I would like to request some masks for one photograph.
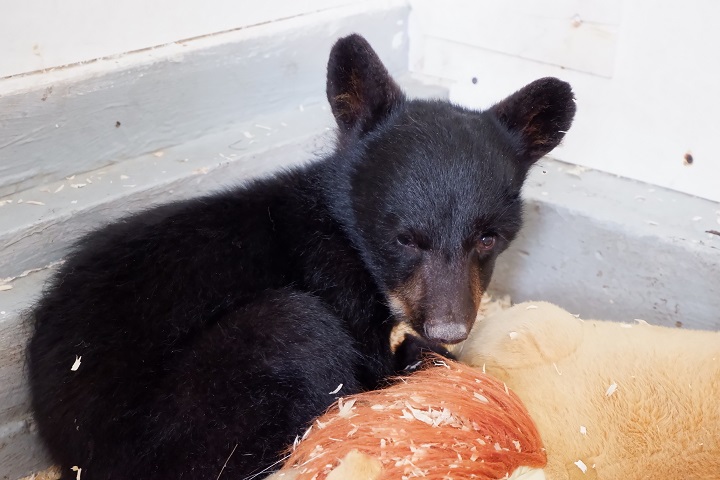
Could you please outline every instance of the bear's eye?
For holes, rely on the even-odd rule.
[[[397,236],[397,242],[401,245],[405,247],[413,248],[417,248],[417,245],[411,235],[405,233]]]
[[[496,243],[496,239],[495,235],[483,235],[478,242],[477,245],[478,250],[487,251],[493,249]]]

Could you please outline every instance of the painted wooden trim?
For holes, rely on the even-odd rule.
[[[323,98],[325,70],[330,45],[340,36],[356,31],[366,35],[393,73],[407,71],[407,45],[406,24],[409,8],[404,1],[374,0],[355,5],[194,40],[51,72],[0,81],[0,197],[78,173],[92,170],[185,142],[252,118],[256,115]]]

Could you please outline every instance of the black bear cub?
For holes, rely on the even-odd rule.
[[[496,259],[521,228],[521,187],[532,164],[560,143],[575,113],[574,97],[568,84],[550,77],[535,81],[484,112],[472,111],[445,102],[407,99],[363,37],[352,35],[338,40],[329,56],[326,94],[339,127],[336,151],[324,159],[212,195],[153,208],[104,227],[82,238],[34,309],[34,333],[29,346],[29,372],[33,406],[39,432],[67,479],[76,478],[71,466],[82,467],[82,479],[216,479],[243,479],[275,469],[285,448],[334,400],[337,386],[341,395],[381,387],[384,381],[417,361],[422,350],[444,351],[440,345],[462,341],[472,326]],[[416,332],[392,352],[389,336],[398,321],[410,323]]]

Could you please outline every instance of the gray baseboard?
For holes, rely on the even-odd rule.
[[[551,301],[583,317],[623,321],[638,319],[661,325],[720,330],[720,236],[707,231],[719,230],[720,205],[714,202],[601,172],[584,169],[545,158],[533,170],[524,191],[527,202],[525,225],[520,236],[501,257],[493,281],[493,289],[511,295],[514,301],[539,300]]]
[[[371,1],[359,6],[344,7],[207,37],[43,74],[41,81],[13,79],[0,80],[0,197],[81,172],[89,171],[192,140],[262,114],[322,99],[327,55],[333,42],[339,37],[356,31],[366,35],[393,73],[407,72],[407,20],[409,8],[405,1]]]

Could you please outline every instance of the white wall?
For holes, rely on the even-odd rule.
[[[715,24],[720,15],[720,0],[465,0],[410,0],[413,7],[411,26],[411,69],[450,85],[452,100],[469,106],[484,107],[537,77],[553,74],[573,83],[579,107],[576,121],[564,144],[554,155],[563,160],[720,201],[720,151],[714,144],[720,132],[720,75],[720,31]],[[0,52],[0,78],[84,61],[349,4],[363,4],[362,0],[132,0],[114,1],[88,0],[0,0]],[[695,161],[690,167],[682,161],[688,151]]]
[[[0,65],[0,78],[8,76],[61,66],[160,45],[185,39],[248,26],[358,2],[357,0],[115,0],[0,0],[0,49],[2,61]]]
[[[553,155],[562,160],[659,185],[720,202],[720,151],[716,142],[720,134],[720,30],[717,26],[720,4],[717,0],[461,0],[411,0],[413,7],[411,26],[411,67],[414,71],[448,82],[451,89],[451,99],[466,106],[485,107],[532,80],[547,75],[557,76],[571,82],[576,93],[578,112],[575,123],[564,144]],[[690,152],[694,160],[693,165],[684,165],[684,155]]]

